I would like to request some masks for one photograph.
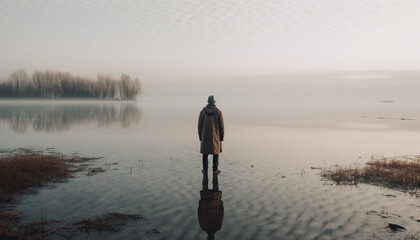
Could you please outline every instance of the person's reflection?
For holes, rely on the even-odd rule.
[[[211,240],[215,239],[215,233],[221,229],[224,215],[224,211],[223,202],[221,199],[222,191],[219,191],[218,177],[217,174],[213,174],[213,189],[208,189],[208,177],[207,173],[203,173],[203,179],[202,186],[203,188],[200,192],[200,198],[198,208],[198,217],[200,228],[208,234],[207,239]]]

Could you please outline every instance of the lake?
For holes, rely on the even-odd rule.
[[[420,229],[420,200],[410,193],[362,184],[355,186],[339,186],[321,179],[319,167],[365,162],[373,155],[395,156],[408,155],[420,155],[420,111],[420,103],[413,101],[384,102],[372,101],[219,101],[217,106],[223,111],[225,122],[225,139],[220,157],[220,173],[217,184],[209,174],[209,189],[217,188],[222,191],[223,219],[215,239],[347,239],[404,238],[404,232],[392,232],[385,227],[390,223],[402,225],[412,234]],[[198,114],[206,102],[192,101],[145,101],[131,102],[2,100],[0,104],[0,150],[4,155],[11,149],[26,148],[92,157],[103,157],[94,164],[107,170],[92,176],[80,172],[68,182],[41,189],[37,194],[23,196],[17,207],[29,220],[44,217],[57,220],[57,226],[65,226],[81,219],[111,212],[133,213],[142,215],[146,219],[129,224],[118,233],[99,232],[81,233],[75,239],[206,239],[207,234],[200,228],[198,210],[203,181],[197,126]],[[66,239],[56,233],[52,239]]]

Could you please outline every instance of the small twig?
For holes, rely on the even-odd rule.
[[[367,225],[372,232],[373,233],[373,237],[376,237],[376,235],[374,231],[369,225],[368,223]]]
[[[41,236],[43,237],[47,235],[51,234],[57,231],[56,229],[52,229],[52,230],[45,232],[43,232],[37,235],[32,236],[33,239],[38,239],[36,238]]]
[[[304,170],[306,166],[306,162],[301,172],[301,176],[302,175],[306,172]]]

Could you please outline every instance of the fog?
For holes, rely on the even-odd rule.
[[[162,81],[145,81],[143,101],[206,101],[208,95],[214,95],[219,102],[226,101],[375,101],[420,101],[418,90],[420,86],[420,71],[367,71],[363,72],[326,72],[310,73],[306,72],[267,76],[222,77],[216,78],[188,79],[181,79]]]
[[[141,81],[158,77],[170,78],[177,77],[200,77],[274,75],[291,71],[312,70],[398,70],[417,69],[420,58],[418,43],[420,39],[420,1],[364,0],[289,1],[285,0],[249,1],[208,1],[200,0],[115,2],[92,1],[54,1],[50,2],[17,0],[0,2],[0,79],[7,78],[14,70],[23,68],[27,71],[53,69],[93,78],[99,73],[119,76],[123,73],[139,77]]]

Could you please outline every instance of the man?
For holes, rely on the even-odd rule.
[[[216,107],[215,102],[214,96],[209,96],[207,105],[200,113],[198,123],[198,132],[199,138],[201,142],[200,147],[200,151],[203,155],[203,173],[207,173],[208,169],[208,155],[211,154],[213,155],[213,173],[217,174],[221,172],[218,169],[218,159],[219,155],[222,151],[222,143],[224,136],[224,124],[222,112]]]

